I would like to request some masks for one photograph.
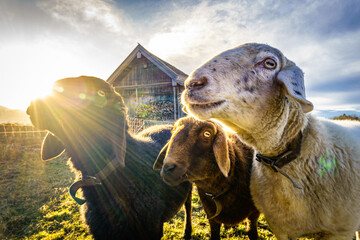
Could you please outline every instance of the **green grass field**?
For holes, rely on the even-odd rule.
[[[61,157],[52,161],[44,162],[40,160],[40,152],[41,138],[26,138],[10,137],[8,138],[0,138],[0,239],[91,239],[80,219],[79,207],[67,193],[68,187],[75,178],[75,174],[71,172],[65,157]],[[198,195],[194,193],[193,198],[193,212],[192,216],[193,232],[193,239],[210,239],[210,228],[205,214],[202,208]],[[164,225],[164,239],[180,239],[182,235],[184,214],[183,209],[169,222]],[[225,239],[248,239],[246,233],[246,222],[227,229],[222,228],[221,237]],[[260,239],[276,239],[269,229],[263,217],[260,218],[258,230]]]

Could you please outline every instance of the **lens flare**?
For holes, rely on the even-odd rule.
[[[80,93],[79,96],[80,99],[85,100],[86,98],[86,94],[82,93]]]
[[[329,174],[333,175],[336,173],[337,163],[338,163],[337,159],[329,154],[326,154],[326,155],[319,158],[318,161],[319,166],[318,173],[321,177],[326,176],[324,175]]]
[[[63,93],[64,92],[64,88],[60,86],[56,86],[56,84],[53,88],[53,90],[59,93]]]

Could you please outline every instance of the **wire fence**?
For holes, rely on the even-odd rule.
[[[131,132],[132,132],[136,134],[137,133],[146,127],[147,124],[146,123],[147,121],[143,119],[137,118],[128,117],[128,124]]]
[[[42,130],[40,130],[31,125],[26,125],[7,123],[3,123],[5,124],[0,124],[0,137],[42,137],[46,135],[46,131]]]
[[[4,124],[0,124],[0,137],[43,137],[46,135],[46,131],[42,130],[40,130],[31,125],[26,125],[7,123],[2,123]],[[128,117],[128,124],[131,132],[135,133],[135,134],[139,132],[149,126],[154,125],[161,124],[165,123],[170,124],[173,122],[165,122],[149,120],[142,119],[136,118]]]

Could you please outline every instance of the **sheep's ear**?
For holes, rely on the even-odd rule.
[[[229,153],[228,142],[224,132],[223,131],[219,131],[216,136],[213,146],[213,150],[215,157],[217,163],[220,170],[225,177],[229,177],[228,176],[230,169],[230,162]]]
[[[301,69],[295,65],[296,64],[292,62],[288,60],[287,59],[287,63],[283,69],[278,73],[277,78],[285,87],[286,92],[293,98],[300,103],[305,113],[309,112],[313,110],[313,104],[309,101],[307,100],[305,96],[304,75]]]
[[[164,159],[165,159],[167,150],[169,145],[169,143],[167,143],[161,150],[153,166],[153,169],[156,170],[160,170],[162,168]]]
[[[42,143],[41,150],[41,159],[44,161],[50,160],[59,156],[65,151],[65,148],[62,142],[55,136],[49,132],[48,132],[44,138]]]

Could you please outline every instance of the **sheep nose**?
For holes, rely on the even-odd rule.
[[[208,78],[204,76],[196,79],[191,79],[187,85],[186,84],[186,88],[190,90],[190,89],[193,90],[198,90],[206,86],[208,82]]]
[[[169,174],[173,172],[176,168],[177,166],[174,164],[165,164],[163,167],[163,172],[167,174]]]

